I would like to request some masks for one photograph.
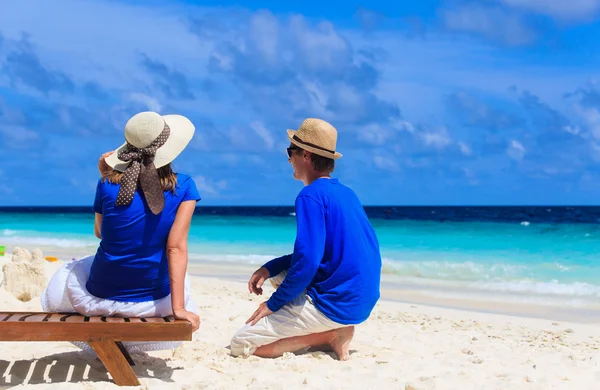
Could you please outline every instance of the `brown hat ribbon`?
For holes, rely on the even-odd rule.
[[[147,147],[143,148],[138,148],[127,142],[127,148],[118,153],[118,159],[125,162],[130,161],[131,163],[125,171],[120,184],[120,188],[117,196],[116,205],[120,206],[129,205],[132,201],[139,181],[142,190],[147,203],[153,214],[157,215],[163,210],[165,201],[164,194],[157,171],[154,165],[154,159],[157,149],[165,144],[170,134],[170,127],[165,123],[164,129],[154,141]]]
[[[335,151],[324,148],[318,145],[306,142],[305,142],[300,138],[296,135],[294,135],[293,138],[296,141],[304,145],[305,145],[324,151],[333,154],[335,154]]]

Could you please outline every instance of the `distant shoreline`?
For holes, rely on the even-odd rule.
[[[380,220],[401,220],[451,222],[494,222],[517,223],[582,223],[597,224],[600,220],[600,206],[363,206],[369,218]],[[199,216],[244,217],[294,217],[295,206],[215,206],[197,205],[194,215]],[[93,216],[92,205],[88,206],[0,206],[0,214],[77,214]]]
[[[470,208],[474,209],[495,208],[507,209],[530,208],[554,208],[558,209],[573,208],[600,208],[600,204],[596,205],[546,205],[542,204],[504,205],[503,204],[495,205],[491,204],[487,205],[401,205],[370,205],[364,204],[364,208],[380,209],[391,208],[428,208],[426,209],[437,208],[445,209],[452,208]],[[92,204],[88,205],[0,205],[0,211],[13,210],[24,210],[71,209],[90,209]],[[208,209],[213,208],[217,209],[222,208],[236,208],[240,209],[247,208],[294,208],[294,204],[286,205],[203,205],[199,203],[195,208],[204,208]]]
[[[524,318],[532,318],[579,323],[594,324],[600,323],[600,304],[596,307],[587,306],[578,308],[530,303],[516,303],[487,300],[483,296],[455,297],[444,297],[443,294],[431,295],[429,291],[404,284],[394,276],[383,274],[381,288],[381,299],[386,301],[397,302],[414,305],[419,305],[477,313],[484,313],[506,315]],[[209,278],[228,280],[236,282],[245,283],[258,266],[249,264],[237,263],[218,263],[193,261],[188,264],[188,273],[194,276]]]

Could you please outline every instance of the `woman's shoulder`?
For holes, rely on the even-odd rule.
[[[182,196],[182,201],[189,200],[194,200],[198,201],[201,199],[197,188],[194,179],[190,176],[185,174],[181,174],[177,173],[177,193]]]
[[[102,177],[100,177],[97,182],[97,189],[104,189],[116,186],[118,186],[118,184],[115,184],[106,178]]]
[[[181,184],[186,183],[193,180],[190,175],[185,174],[181,173],[177,173],[177,180],[178,184]]]
[[[196,187],[195,182],[193,178],[189,175],[180,173],[177,173],[177,188],[184,189],[186,189],[190,187]]]

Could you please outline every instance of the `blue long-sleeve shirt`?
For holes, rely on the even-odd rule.
[[[377,237],[356,194],[337,180],[324,178],[317,180],[302,190],[296,200],[297,233],[293,254],[274,259],[264,265],[272,277],[287,269],[287,277],[267,302],[269,309],[275,312],[306,290],[317,308],[330,319],[341,324],[358,324],[367,319],[380,296],[381,259]]]

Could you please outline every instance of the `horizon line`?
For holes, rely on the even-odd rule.
[[[374,205],[364,204],[363,207],[393,208],[396,207],[419,207],[423,208],[428,207],[600,207],[600,204],[596,205],[588,204],[464,204],[460,205],[444,204],[416,204],[418,205],[402,204]],[[91,205],[0,205],[0,209],[35,208],[90,208],[93,206]],[[292,207],[295,207],[294,204],[284,205],[251,205],[203,205],[199,204],[194,208],[246,208],[250,207],[255,208]]]

